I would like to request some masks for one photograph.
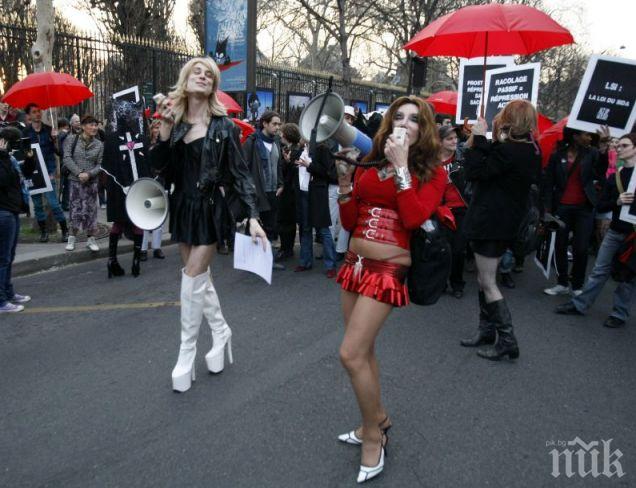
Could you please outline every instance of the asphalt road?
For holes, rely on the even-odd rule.
[[[15,487],[354,487],[360,449],[338,443],[335,436],[358,425],[356,403],[336,354],[342,333],[338,286],[317,267],[310,273],[276,272],[272,287],[253,275],[231,269],[231,258],[219,257],[212,268],[224,313],[234,332],[234,364],[219,375],[207,375],[203,356],[211,344],[209,329],[202,325],[195,385],[183,395],[171,392],[170,373],[178,354],[179,310],[174,304],[179,294],[179,262],[173,246],[164,262],[149,258],[139,278],[107,279],[104,259],[14,280],[17,290],[34,296],[27,313],[0,317],[0,486]],[[506,291],[522,351],[518,362],[493,363],[476,357],[474,351],[459,347],[458,340],[476,326],[475,276],[468,274],[468,293],[461,301],[445,296],[433,307],[412,306],[393,312],[378,342],[384,400],[394,421],[385,473],[368,485],[379,487],[454,487],[636,486],[636,347],[636,325],[633,320],[624,329],[610,330],[601,326],[612,302],[607,290],[587,317],[554,316],[551,309],[562,300],[541,294],[544,280],[529,262],[515,290]],[[611,450],[620,449],[624,477],[552,475],[551,442],[570,441],[578,437],[587,443],[611,439]],[[600,443],[599,471],[603,471],[603,447]],[[130,254],[120,260],[129,268]]]

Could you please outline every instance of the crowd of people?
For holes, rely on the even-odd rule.
[[[454,126],[419,96],[399,97],[384,113],[367,116],[347,105],[343,120],[373,139],[372,152],[356,160],[354,148],[342,147],[333,139],[309,148],[296,123],[285,123],[278,112],[263,112],[256,131],[241,144],[241,135],[217,97],[221,73],[210,58],[194,58],[185,64],[172,91],[159,101],[155,117],[148,121],[144,144],[149,148],[145,167],[140,160],[135,172],[160,179],[169,193],[170,208],[169,231],[181,254],[181,344],[171,380],[175,391],[186,392],[195,380],[195,360],[199,330],[204,317],[209,323],[214,347],[204,356],[210,373],[222,372],[226,354],[232,363],[231,330],[221,310],[210,269],[215,253],[230,254],[237,221],[244,220],[255,243],[280,241],[273,266],[280,271],[296,256],[295,239],[301,242],[294,271],[302,274],[315,265],[314,243],[320,243],[325,276],[340,283],[345,330],[339,357],[351,380],[361,415],[361,425],[337,438],[345,443],[362,446],[358,483],[373,478],[383,470],[391,419],[381,400],[375,340],[393,308],[410,304],[406,278],[412,263],[410,250],[413,231],[434,221],[443,229],[452,255],[447,292],[457,299],[464,297],[465,267],[477,270],[478,301],[475,335],[460,341],[463,347],[476,347],[478,356],[489,360],[516,359],[520,354],[510,310],[499,286],[515,287],[511,271],[523,272],[527,248],[527,214],[538,207],[542,219],[557,223],[555,251],[557,282],[544,293],[572,297],[556,309],[557,314],[583,314],[589,309],[614,270],[616,254],[633,238],[634,226],[619,219],[622,207],[634,203],[634,195],[627,190],[636,160],[636,134],[630,133],[613,140],[605,127],[593,134],[567,128],[544,169],[537,138],[537,111],[530,102],[511,100],[489,125],[481,117],[475,125]],[[101,132],[99,120],[89,114],[59,124],[59,133],[43,123],[40,107],[30,103],[23,114],[28,118],[22,133],[7,125],[0,132],[0,312],[20,311],[30,297],[13,292],[11,270],[19,229],[18,215],[28,209],[28,192],[23,183],[35,166],[33,153],[28,150],[21,168],[11,153],[21,136],[39,144],[53,183],[58,157],[63,162],[62,189],[31,196],[43,243],[49,239],[42,202],[45,197],[60,227],[68,251],[75,249],[78,232],[85,231],[90,250],[99,250],[95,237],[101,185],[106,187],[109,219],[113,224],[109,239],[108,277],[126,274],[117,261],[117,242],[123,233],[134,241],[132,276],[137,276],[151,241],[154,257],[162,259],[161,243],[162,227],[147,234],[130,223],[122,208],[123,189],[99,182],[105,167],[110,177],[121,154],[109,152],[109,134]],[[615,290],[613,311],[603,325],[614,328],[623,326],[629,314],[634,287],[634,274],[626,273]],[[589,250],[597,253],[596,263],[586,281]],[[0,106],[0,120],[7,122],[7,108]]]

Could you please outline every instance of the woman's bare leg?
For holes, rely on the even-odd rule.
[[[350,316],[340,350],[341,362],[349,374],[362,416],[363,433],[362,464],[368,466],[372,466],[378,463],[381,434],[378,424],[384,419],[380,396],[380,386],[377,373],[372,365],[374,361],[373,349],[375,340],[381,328],[392,309],[391,305],[377,301],[365,296],[358,296]]]
[[[184,265],[185,274],[191,277],[193,277],[206,272],[208,269],[215,254],[215,245],[195,246],[189,246],[181,244],[180,249],[181,254]]]

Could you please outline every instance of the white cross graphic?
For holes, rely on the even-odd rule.
[[[130,159],[132,169],[133,177],[133,181],[135,181],[139,178],[135,155],[135,150],[143,148],[143,143],[139,142],[135,143],[132,139],[130,132],[126,132],[126,143],[119,146],[120,151],[128,151]],[[120,139],[124,139],[121,135]],[[142,153],[139,154],[143,155]]]

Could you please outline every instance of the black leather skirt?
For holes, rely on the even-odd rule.
[[[214,218],[214,207],[209,198],[202,195],[194,196],[190,196],[180,193],[173,196],[171,200],[170,229],[172,240],[177,242],[195,246],[204,245],[212,245],[218,241]]]

